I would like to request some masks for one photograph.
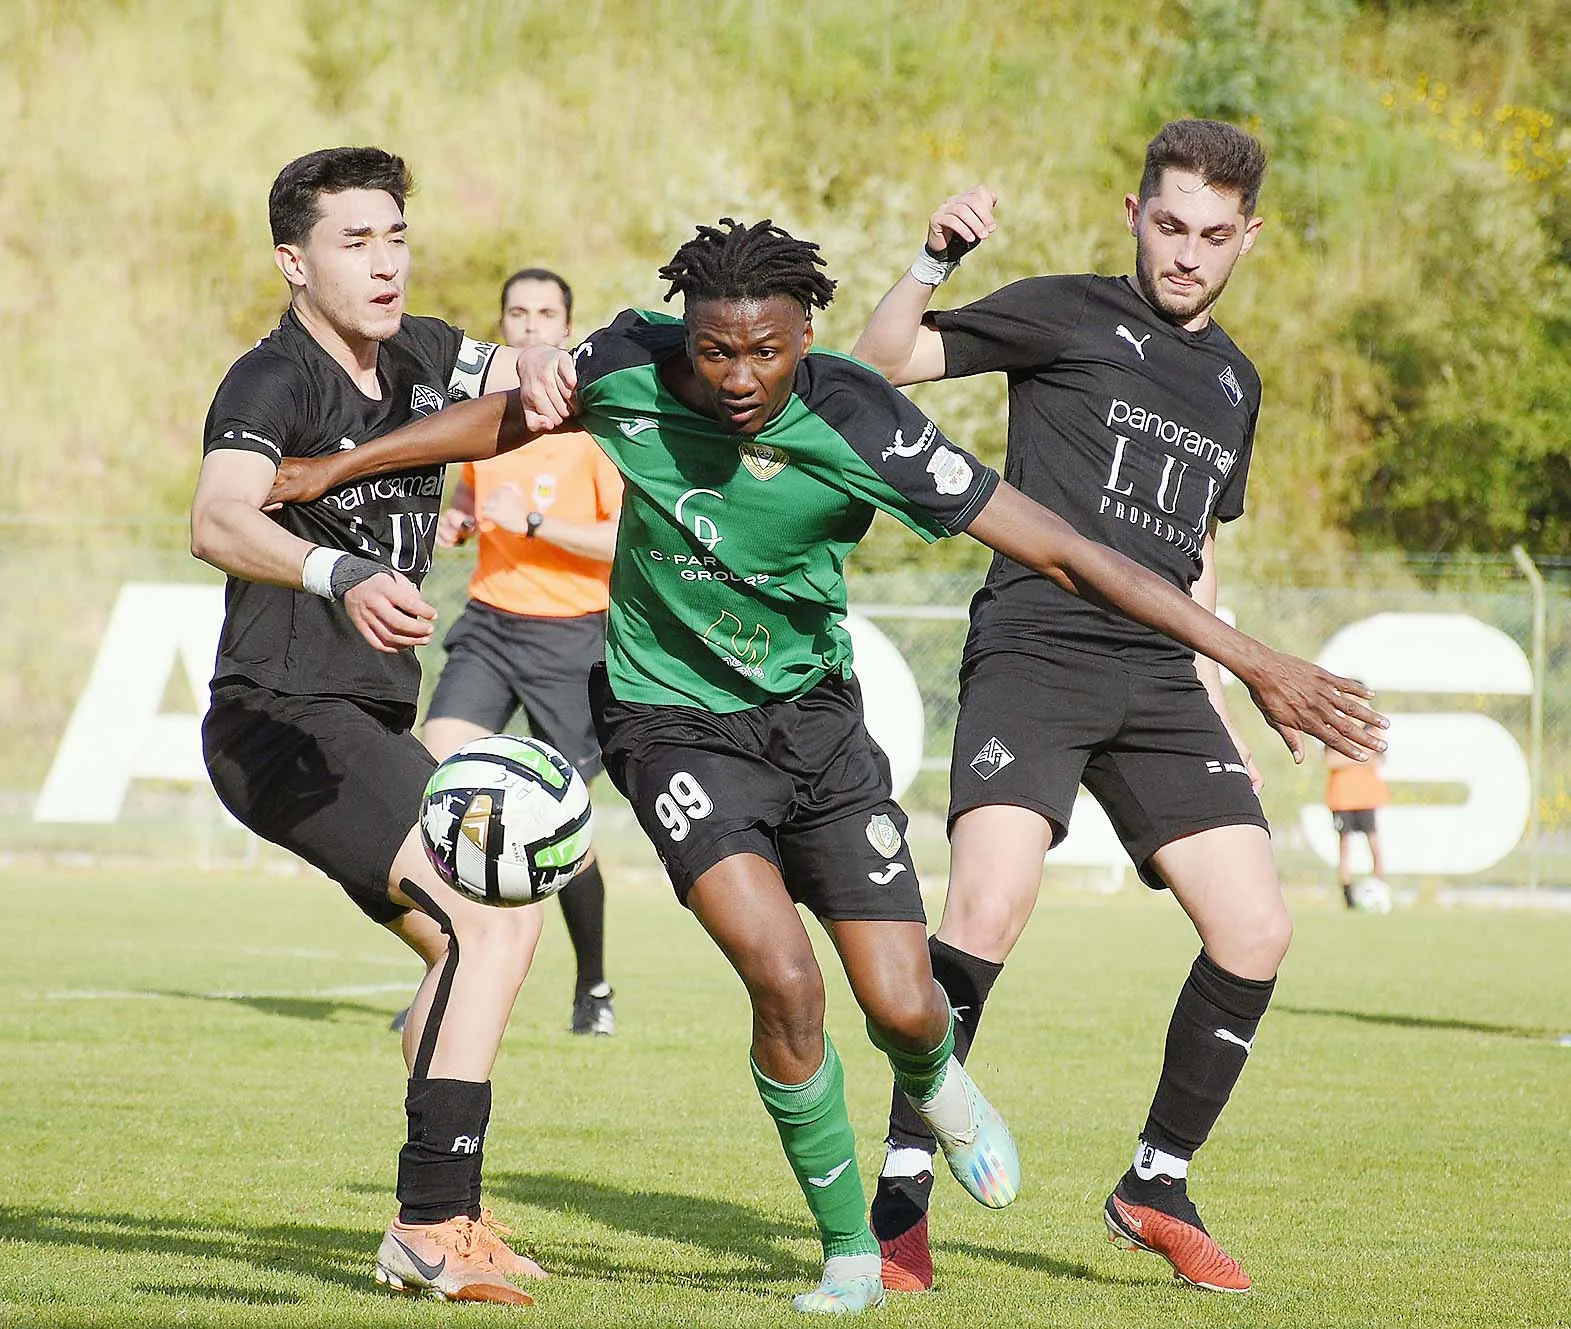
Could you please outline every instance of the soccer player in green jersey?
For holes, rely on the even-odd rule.
[[[682,320],[630,310],[569,354],[526,352],[526,389],[504,407],[463,403],[384,440],[311,463],[285,462],[272,499],[304,502],[392,465],[486,458],[576,414],[628,481],[613,570],[606,664],[590,681],[606,765],[658,850],[677,893],[736,968],[753,1004],[752,1074],[821,1234],[826,1262],[820,1285],[792,1302],[804,1312],[857,1312],[883,1302],[878,1246],[867,1225],[839,1059],[824,1029],[824,982],[796,904],[806,905],[827,927],[875,1044],[889,1056],[898,1084],[934,1129],[953,1173],[982,1204],[1007,1205],[1018,1187],[1018,1160],[1007,1129],[952,1055],[952,1012],[933,979],[903,813],[890,797],[889,764],[865,730],[845,627],[844,559],[883,509],[929,540],[964,530],[1071,590],[1090,595],[1223,661],[1245,684],[1297,753],[1303,729],[1350,753],[1360,752],[1365,689],[1237,633],[1155,575],[1080,536],[954,444],[878,374],[844,355],[812,353],[812,313],[833,297],[817,248],[764,221],[748,228],[725,218],[682,246],[661,274],[685,300]]]

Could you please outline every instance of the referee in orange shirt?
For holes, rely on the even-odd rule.
[[[589,669],[604,656],[609,579],[623,489],[620,475],[587,433],[565,429],[480,464],[468,463],[437,529],[437,545],[453,547],[475,534],[478,560],[469,585],[470,600],[444,640],[447,656],[421,736],[438,761],[474,738],[503,731],[521,707],[531,733],[558,748],[589,781],[603,769],[585,686]],[[559,896],[578,965],[571,1027],[574,1034],[611,1035],[616,1029],[611,990],[604,973],[604,881],[594,855]],[[555,272],[531,267],[511,275],[502,289],[501,335],[508,347],[566,346],[571,334],[572,292]]]
[[[1366,838],[1370,854],[1374,882],[1379,883],[1379,890],[1385,890],[1382,855],[1376,820],[1376,811],[1390,802],[1389,790],[1381,773],[1382,760],[1378,754],[1372,754],[1367,762],[1356,762],[1327,747],[1325,751],[1328,772],[1325,798],[1339,840],[1338,879],[1346,908],[1359,908],[1359,897],[1354,885],[1351,863],[1353,836],[1362,833]]]

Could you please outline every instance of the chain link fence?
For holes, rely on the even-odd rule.
[[[1244,631],[1372,682],[1394,723],[1388,773],[1394,801],[1381,820],[1389,878],[1417,892],[1500,886],[1571,887],[1571,592],[1553,583],[1540,592],[1506,559],[1433,566],[1383,558],[1345,561],[1334,568],[1223,569],[1222,608]],[[183,525],[165,521],[90,528],[0,517],[0,560],[9,590],[8,630],[0,644],[0,702],[11,722],[0,736],[0,862],[217,864],[245,861],[292,871],[290,856],[257,842],[225,815],[201,775],[196,728],[211,663],[221,576],[189,557]],[[975,575],[928,571],[859,576],[852,568],[852,606],[895,650],[879,652],[877,691],[921,698],[899,721],[913,749],[903,801],[913,815],[913,841],[926,870],[942,870],[944,806],[956,705],[956,672]],[[1266,778],[1263,797],[1287,883],[1330,885],[1335,842],[1323,804],[1324,768],[1318,748],[1298,767],[1235,682],[1228,689],[1231,709]],[[1102,886],[1133,881],[1102,818],[1083,798],[1066,844],[1049,859],[1049,871]],[[463,605],[471,555],[440,552],[425,588],[447,625]],[[608,834],[637,836],[616,796],[601,782]],[[427,694],[441,664],[440,634],[423,655]]]

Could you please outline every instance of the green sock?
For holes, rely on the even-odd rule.
[[[826,1033],[824,1062],[805,1084],[788,1086],[769,1079],[749,1060],[759,1095],[778,1129],[783,1148],[818,1227],[826,1257],[879,1253],[879,1246],[868,1225],[864,1195],[855,1153],[855,1140],[845,1103],[843,1067]]]
[[[882,1037],[870,1020],[866,1026],[873,1045],[886,1055],[891,1065],[897,1087],[920,1102],[931,1099],[942,1085],[947,1065],[954,1049],[954,1017],[951,1011],[945,1035],[936,1047],[925,1053],[912,1052],[895,1046]]]

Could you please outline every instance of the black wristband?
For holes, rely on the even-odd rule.
[[[376,575],[390,571],[387,567],[373,560],[354,555],[346,555],[335,562],[330,575],[330,590],[332,600],[341,600],[348,590]]]

